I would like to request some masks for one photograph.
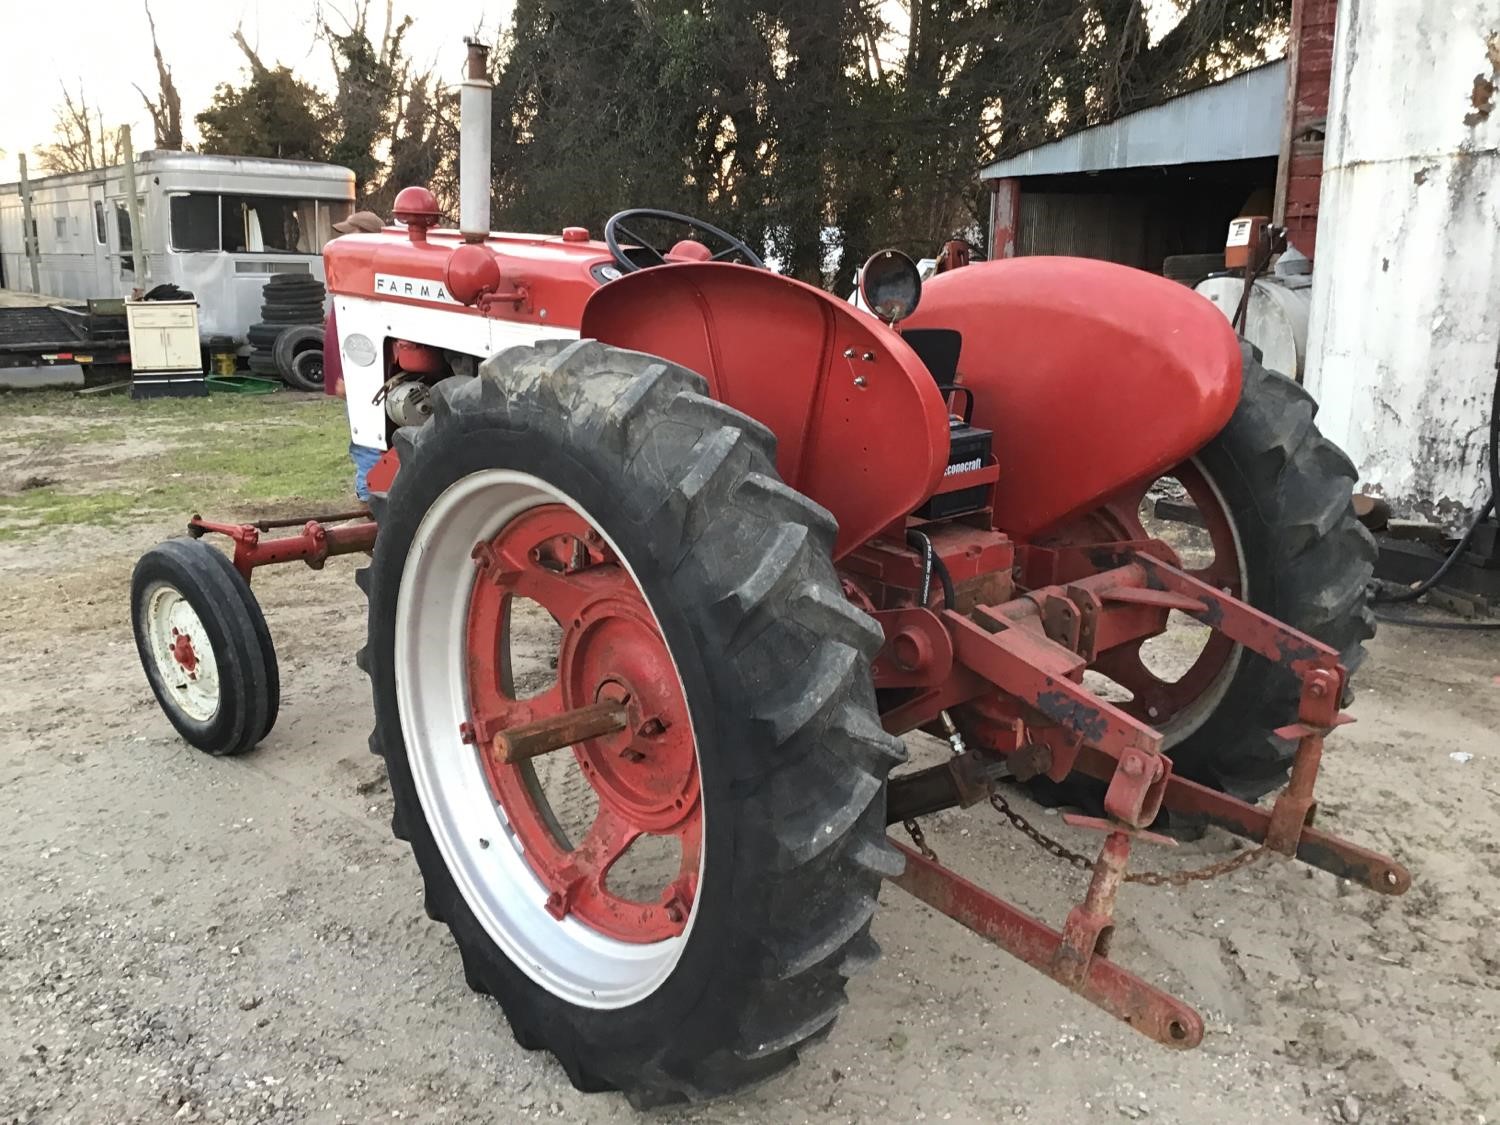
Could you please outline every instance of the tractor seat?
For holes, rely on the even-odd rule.
[[[937,328],[903,329],[900,334],[925,365],[940,388],[946,391],[956,382],[962,338],[958,330]]]

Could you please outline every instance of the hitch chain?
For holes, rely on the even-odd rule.
[[[1267,849],[1262,844],[1200,868],[1169,872],[1150,871],[1126,872],[1124,882],[1155,886],[1183,887],[1194,882],[1211,880],[1226,875],[1258,861]],[[993,807],[1014,827],[1043,850],[1079,870],[1092,871],[1095,866],[1094,860],[1069,848],[1043,833],[1012,808],[999,793],[991,789],[989,800]],[[915,818],[903,821],[903,827],[924,857],[935,863],[940,862],[935,852],[927,842],[923,831]]]
[[[997,791],[991,789],[989,800],[992,806],[1018,830],[1035,844],[1055,857],[1080,870],[1092,871],[1095,863],[1091,858],[1072,850],[1044,834],[1013,809]]]
[[[903,827],[924,857],[935,864],[940,862],[935,852],[927,843],[923,831],[915,818],[909,818],[903,821]]]
[[[1151,871],[1125,872],[1124,882],[1156,886],[1182,887],[1195,882],[1212,880],[1247,866],[1261,858],[1266,847],[1262,844],[1200,868],[1168,872]],[[989,797],[991,805],[1014,826],[1041,848],[1078,869],[1092,871],[1095,865],[1094,861],[1044,834],[1013,809],[998,792],[992,789]]]

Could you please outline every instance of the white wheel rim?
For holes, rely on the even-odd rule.
[[[454,483],[432,504],[415,533],[404,566],[396,607],[394,669],[401,730],[418,798],[445,865],[471,911],[507,957],[540,986],[572,1004],[595,1009],[616,1009],[638,1002],[657,990],[677,965],[694,925],[702,895],[702,857],[699,864],[699,889],[681,935],[654,943],[630,943],[607,937],[570,916],[558,921],[544,907],[549,892],[532,870],[504,812],[492,795],[477,749],[461,741],[459,726],[468,721],[465,631],[470,594],[476,571],[471,554],[476,543],[491,538],[521,513],[540,504],[563,503],[599,531],[639,587],[639,581],[617,545],[586,510],[550,484],[530,474],[496,469],[474,473]]]
[[[194,721],[207,724],[217,714],[220,703],[220,685],[216,657],[205,628],[197,613],[178,589],[165,583],[157,583],[147,591],[145,621],[150,653],[161,683],[175,708]]]

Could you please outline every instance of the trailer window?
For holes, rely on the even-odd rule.
[[[95,220],[96,237],[98,244],[103,245],[107,243],[107,225],[103,202],[99,200],[94,200],[93,205]]]
[[[134,272],[134,265],[132,257],[133,243],[128,207],[125,200],[121,199],[114,203],[119,253],[121,257],[121,269],[125,272]]]
[[[220,214],[219,197],[215,194],[190,193],[170,197],[170,227],[172,249],[181,252],[218,251],[220,247]]]
[[[264,196],[226,195],[222,197],[222,237],[224,250],[239,253],[273,253],[318,254],[333,235],[332,223],[346,218],[351,208],[349,202]]]

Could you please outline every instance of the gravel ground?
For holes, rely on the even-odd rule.
[[[371,715],[366,684],[353,665],[364,613],[347,558],[318,573],[291,568],[256,579],[280,652],[284,691],[280,722],[261,748],[241,760],[212,760],[182,745],[155,706],[138,667],[128,627],[128,573],[138,552],[172,528],[160,524],[123,532],[77,529],[0,544],[0,631],[4,635],[0,823],[0,1122],[269,1121],[622,1121],[636,1116],[619,1096],[576,1094],[550,1057],[519,1049],[494,1004],[467,991],[447,930],[423,916],[415,863],[388,831],[390,804],[382,768],[364,749]],[[1039,1121],[1475,1122],[1500,1119],[1500,942],[1493,927],[1500,896],[1500,641],[1390,627],[1377,640],[1359,687],[1358,724],[1340,732],[1327,755],[1320,818],[1330,827],[1403,858],[1417,882],[1402,900],[1369,895],[1320,873],[1270,860],[1213,884],[1177,890],[1130,886],[1123,893],[1114,956],[1199,1006],[1211,1025],[1201,1050],[1177,1054],[1156,1047],[892,888],[875,924],[885,958],[851,986],[851,1005],[827,1042],[784,1078],[730,1101],[654,1117],[661,1122]],[[987,812],[930,817],[927,837],[946,861],[1058,923],[1082,882]],[[1196,866],[1227,853],[1229,839],[1216,833],[1161,857],[1161,866]],[[1019,797],[1016,806],[1076,845],[1093,844]]]

